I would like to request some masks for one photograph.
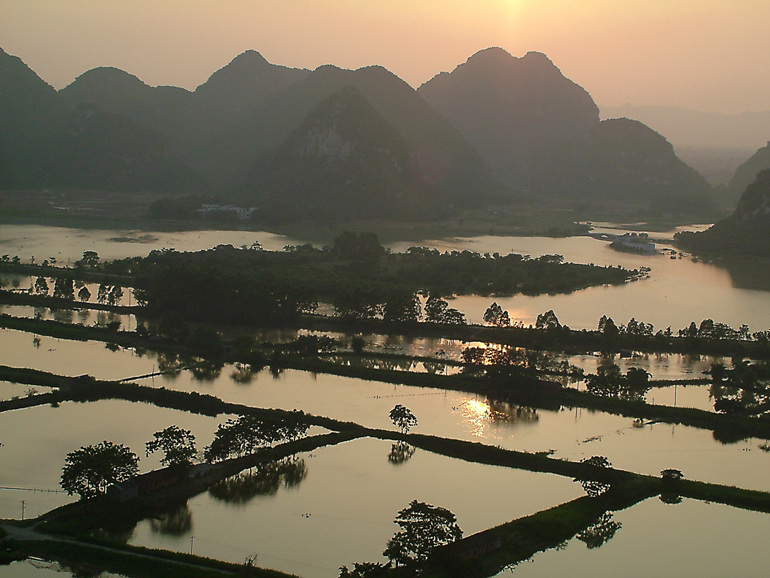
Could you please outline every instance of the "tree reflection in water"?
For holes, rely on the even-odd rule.
[[[286,488],[296,487],[307,477],[307,467],[304,459],[293,456],[285,459],[264,464],[239,473],[213,485],[209,489],[209,493],[214,499],[233,504],[246,504],[258,495],[275,495],[282,485]]]
[[[158,370],[169,377],[177,377],[181,372],[184,366],[184,364],[177,353],[159,352],[157,356],[158,366]]]
[[[426,372],[432,374],[439,374],[444,373],[447,367],[446,363],[436,362],[423,361],[422,364]]]
[[[258,372],[254,372],[251,365],[239,362],[235,364],[234,369],[230,375],[230,378],[235,382],[242,385],[246,385],[251,383]]]
[[[186,503],[171,510],[164,512],[150,520],[150,527],[153,532],[171,536],[180,536],[185,534],[192,530],[192,514],[187,503]]]
[[[200,381],[214,381],[219,377],[224,366],[223,363],[206,360],[201,360],[189,368],[194,379]]]
[[[521,425],[532,425],[538,422],[539,418],[537,409],[504,401],[489,398],[485,401],[470,398],[452,409],[461,412],[463,419],[469,426],[472,434],[476,436],[483,436],[485,428],[490,425],[499,424],[506,424],[510,426]]]
[[[63,323],[72,324],[74,316],[74,311],[69,309],[55,309],[53,313],[54,320]]]
[[[600,547],[612,538],[621,527],[621,523],[614,521],[611,512],[605,512],[596,522],[578,534],[577,539],[585,543],[588,549],[594,549]]]
[[[388,459],[392,464],[397,465],[403,464],[410,459],[417,449],[404,441],[399,441],[391,445],[391,449],[388,455]]]

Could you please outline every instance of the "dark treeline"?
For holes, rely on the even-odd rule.
[[[466,251],[446,253],[414,247],[403,253],[391,253],[382,247],[374,234],[345,232],[330,246],[319,250],[309,245],[289,246],[282,252],[263,251],[257,246],[241,249],[226,245],[195,253],[180,253],[172,250],[154,251],[145,258],[131,258],[92,266],[104,272],[133,278],[136,299],[153,313],[207,321],[266,323],[288,321],[315,310],[319,301],[333,304],[338,316],[356,319],[381,318],[391,321],[418,321],[423,315],[417,293],[439,297],[454,294],[498,294],[566,292],[589,286],[625,282],[639,273],[618,268],[564,263],[562,256],[550,255],[533,259],[520,255],[483,255]],[[461,316],[434,299],[434,308],[425,312],[426,320],[451,323],[463,322]]]

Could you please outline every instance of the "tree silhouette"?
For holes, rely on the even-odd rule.
[[[579,481],[588,496],[594,498],[603,494],[610,488],[610,484],[591,479],[575,478],[575,481]],[[607,458],[603,456],[591,456],[593,457],[581,459],[581,463],[597,468],[610,468],[611,464]]]
[[[509,327],[511,323],[509,313],[505,311],[495,302],[493,302],[483,315],[484,322],[498,327]]]
[[[411,428],[417,425],[417,419],[411,411],[403,405],[398,404],[390,411],[389,416],[395,426],[399,428],[403,434],[408,433]]]
[[[161,460],[161,464],[171,466],[179,466],[190,465],[197,452],[195,445],[195,437],[189,430],[185,430],[175,425],[173,425],[153,434],[154,439],[146,443],[146,455],[148,456],[156,451],[160,450],[164,452],[164,456]]]
[[[455,515],[447,509],[414,500],[407,507],[401,510],[394,521],[402,529],[390,539],[383,554],[397,565],[414,566],[427,560],[434,548],[453,542],[461,538],[463,533],[457,524]]]
[[[76,493],[80,495],[81,499],[87,499],[104,494],[109,485],[130,479],[138,473],[138,458],[128,447],[104,441],[99,444],[86,446],[67,454],[61,478],[61,487],[70,495]]]

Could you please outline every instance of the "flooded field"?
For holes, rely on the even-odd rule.
[[[572,461],[603,455],[617,468],[656,476],[664,468],[678,468],[690,479],[769,491],[767,440],[753,438],[735,441],[693,427],[639,421],[602,412],[570,407],[532,408],[459,391],[415,387],[293,370],[254,370],[242,364],[191,366],[189,360],[95,342],[70,341],[0,329],[0,364],[38,369],[67,376],[90,375],[103,380],[130,379],[147,386],[207,394],[248,406],[302,411],[375,428],[395,429],[387,413],[398,403],[409,408],[419,420],[414,432],[533,452],[545,452]],[[336,577],[340,565],[383,560],[381,553],[397,528],[392,519],[414,498],[450,509],[467,535],[584,495],[581,487],[568,478],[468,463],[418,449],[401,464],[389,460],[391,442],[362,439],[295,455],[296,477],[251,493],[205,492],[163,518],[143,521],[122,537],[130,543],[240,562],[256,553],[258,564],[313,578]],[[770,291],[742,288],[728,269],[689,260],[615,253],[603,242],[589,238],[566,239],[483,237],[426,243],[442,250],[565,255],[565,260],[651,268],[651,278],[617,287],[598,287],[565,295],[460,297],[450,301],[476,323],[494,299],[515,319],[531,324],[540,312],[553,308],[563,324],[594,329],[602,313],[613,316],[618,325],[634,318],[674,329],[708,317],[737,327],[746,322],[755,330],[770,327]],[[617,513],[593,530],[602,540],[574,538],[564,548],[541,553],[513,570],[528,576],[575,575],[731,575],[731,558],[740,557],[741,576],[762,576],[766,559],[755,538],[768,532],[769,516],[690,500],[672,506],[654,498]],[[172,424],[193,431],[200,451],[229,416],[205,417],[121,400],[34,407],[2,413],[0,427],[0,518],[34,517],[75,499],[60,491],[59,481],[67,452],[106,440],[127,445],[139,456],[142,473],[160,467],[159,458],[143,451],[152,434]],[[163,246],[190,251],[228,242],[238,246],[258,240],[268,250],[296,241],[267,233],[221,232],[159,234],[122,231],[69,231],[50,227],[0,227],[0,252],[72,261],[88,248],[106,258],[139,255]],[[467,343],[441,339],[412,339],[375,335],[366,337],[368,363],[412,371],[429,370],[422,362],[390,361],[383,355],[402,354],[457,360]],[[631,366],[646,370],[655,380],[703,379],[713,362],[731,364],[724,358],[631,352],[613,359],[625,373]],[[94,311],[59,311],[23,306],[0,306],[0,313],[90,325],[119,320],[123,329],[136,328],[137,318]],[[648,403],[713,410],[708,385],[654,387],[645,395]],[[54,570],[26,562],[0,568],[0,575],[45,578]],[[225,335],[247,332],[262,341],[287,342],[307,331],[260,332],[223,326]],[[0,382],[0,400],[44,393],[47,389]],[[607,359],[590,354],[554,357],[592,372]],[[437,365],[431,370],[450,373],[458,369]],[[351,335],[326,334],[348,342]],[[18,278],[18,288],[33,279]]]

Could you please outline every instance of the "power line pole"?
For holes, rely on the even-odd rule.
[[[194,536],[191,536],[190,541],[190,555],[193,555],[193,548],[194,540]]]
[[[21,520],[24,521],[25,517],[25,500],[22,500],[21,503]]]

